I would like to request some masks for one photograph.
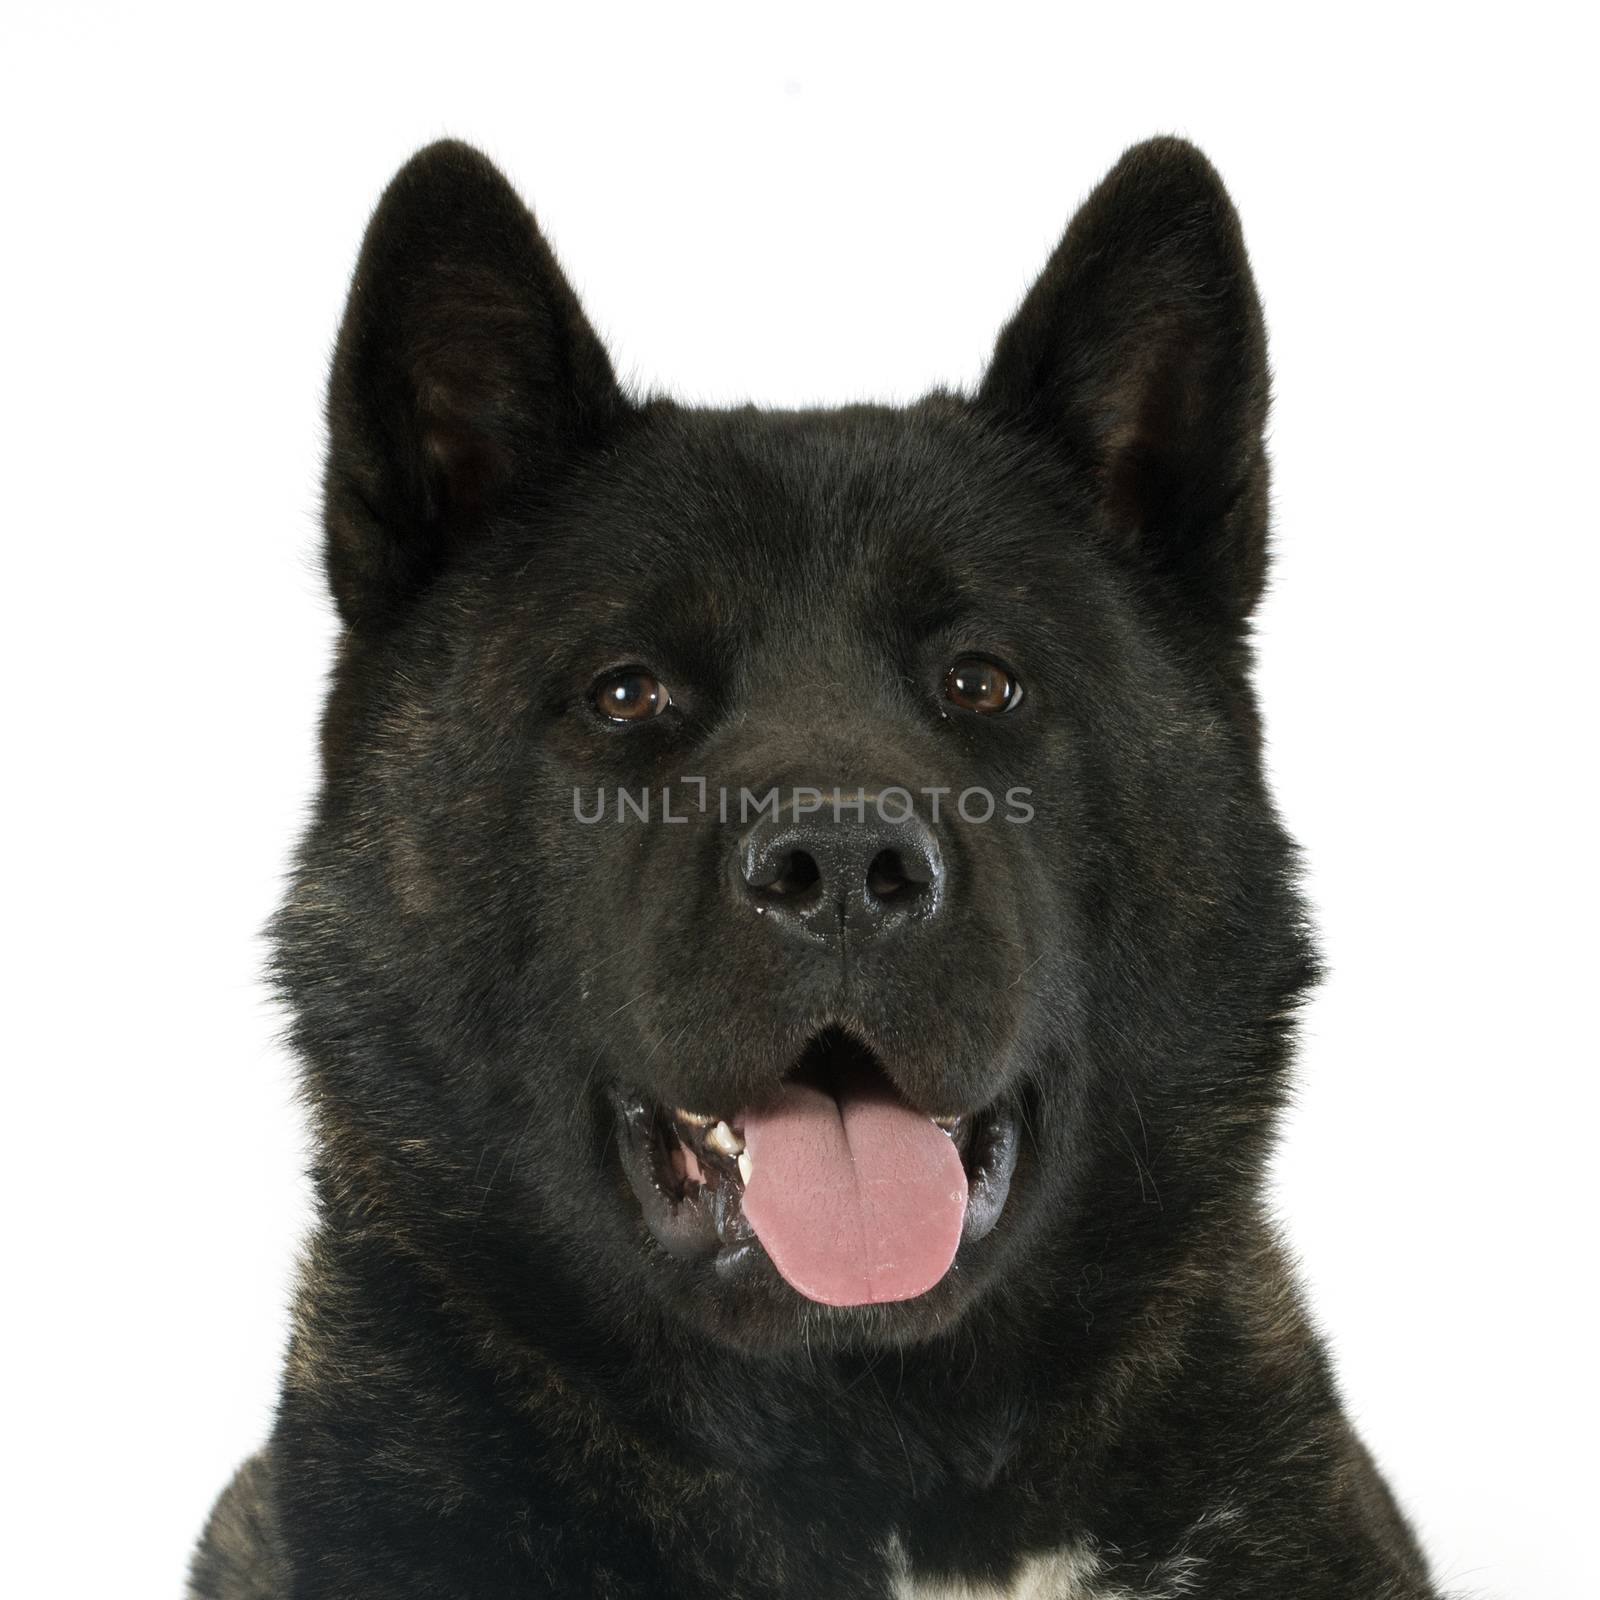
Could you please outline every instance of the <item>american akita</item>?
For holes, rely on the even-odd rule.
[[[1267,570],[1267,357],[1262,318],[1236,216],[1214,170],[1192,146],[1167,138],[1133,148],[1088,199],[1007,327],[977,393],[831,411],[696,410],[626,394],[526,207],[485,158],[455,142],[424,150],[396,176],[369,226],[332,368],[326,566],[344,626],[324,726],[325,782],[276,931],[277,967],[314,1116],[319,1220],[308,1246],[275,1433],[215,1510],[191,1580],[205,1600],[579,1596],[745,1600],[1040,1599],[1416,1600],[1434,1593],[1413,1539],[1347,1419],[1261,1203],[1297,1003],[1315,972],[1291,849],[1264,788],[1248,630]]]

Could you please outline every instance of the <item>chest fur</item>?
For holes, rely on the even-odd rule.
[[[1149,1576],[1159,1580],[1155,1587],[1141,1586],[1136,1593],[1105,1573],[1104,1565],[1091,1549],[1081,1545],[1066,1546],[1047,1554],[1028,1557],[1007,1584],[919,1574],[913,1570],[902,1546],[895,1540],[889,1550],[892,1600],[1180,1600],[1196,1593],[1197,1563],[1184,1558],[1164,1564]]]

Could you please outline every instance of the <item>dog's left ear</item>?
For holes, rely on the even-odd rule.
[[[1164,137],[1131,148],[1078,211],[1038,281],[1001,335],[977,400],[980,409],[1027,429],[1090,479],[1113,544],[1213,626],[1237,629],[1258,601],[1265,580],[1268,470],[1263,435],[1270,393],[1263,320],[1237,218],[1219,176],[1200,152],[1182,140]]]

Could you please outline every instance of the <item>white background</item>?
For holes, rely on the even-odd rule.
[[[1276,792],[1307,857],[1330,976],[1310,1014],[1276,1195],[1355,1415],[1457,1593],[1556,1600],[1593,1594],[1594,691],[1595,181],[1592,51],[1557,9],[1134,7],[786,8],[385,6],[380,8],[10,6],[0,51],[6,736],[5,1279],[5,1589],[13,1595],[171,1596],[211,1498],[269,1426],[295,1245],[307,1215],[304,1136],[256,942],[314,785],[314,723],[332,626],[315,564],[322,382],[364,219],[397,164],[445,132],[480,142],[523,188],[629,380],[699,402],[905,399],[936,383],[968,383],[1079,199],[1129,142],[1160,130],[1187,133],[1218,163],[1240,207],[1274,336],[1277,569],[1259,636]]]

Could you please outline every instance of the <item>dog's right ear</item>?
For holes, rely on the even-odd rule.
[[[328,403],[329,445],[324,487],[327,573],[340,614],[352,625],[374,625],[393,615],[445,566],[453,550],[513,495],[537,490],[620,419],[626,407],[607,356],[527,208],[497,169],[475,149],[444,141],[422,150],[393,178],[368,226],[336,347]]]

